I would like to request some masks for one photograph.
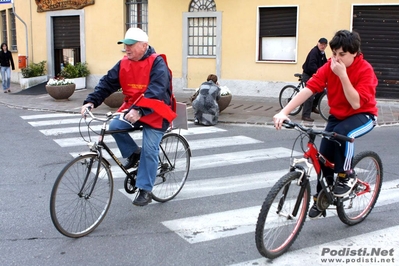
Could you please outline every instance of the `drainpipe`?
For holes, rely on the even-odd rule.
[[[28,51],[28,32],[26,23],[15,13],[14,2],[14,0],[10,1],[12,2],[12,7],[13,13],[15,16],[16,17],[24,24],[26,33],[26,51],[27,65],[29,65],[28,60],[29,60]]]

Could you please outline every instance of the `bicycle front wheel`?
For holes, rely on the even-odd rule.
[[[279,96],[279,103],[281,108],[283,108],[299,93],[299,89],[296,87],[292,85],[285,85],[281,90]],[[290,112],[290,115],[297,115],[302,109],[302,105],[300,105]]]
[[[326,121],[327,121],[330,114],[330,108],[328,104],[328,100],[326,91],[324,91],[324,92],[320,97],[318,103],[318,109],[322,118]]]
[[[281,255],[289,249],[299,234],[305,221],[309,206],[310,196],[310,186],[308,180],[302,181],[305,183],[298,186],[298,181],[302,174],[299,172],[293,171],[283,176],[272,188],[268,194],[261,208],[256,225],[255,236],[256,245],[259,252],[262,256],[272,259]]]
[[[50,203],[50,212],[52,221],[57,230],[62,234],[69,237],[76,238],[84,236],[92,232],[101,222],[104,218],[109,208],[112,199],[113,191],[113,183],[112,174],[110,171],[110,166],[107,161],[103,160],[99,163],[97,155],[91,154],[77,157],[65,166],[58,176],[52,189]]]
[[[159,161],[158,171],[152,192],[152,197],[155,201],[164,202],[171,200],[178,194],[184,185],[188,176],[190,167],[190,160],[191,152],[188,143],[184,137],[175,133],[168,133],[163,136],[160,144]]]
[[[342,222],[348,225],[354,225],[363,221],[369,214],[373,208],[378,198],[381,188],[383,177],[383,169],[382,162],[378,154],[372,151],[364,151],[355,156],[353,160],[353,168],[358,179],[357,183],[348,197],[343,198],[337,206],[337,212],[339,217]]]

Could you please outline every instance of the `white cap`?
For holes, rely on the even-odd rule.
[[[139,41],[144,42],[148,42],[148,36],[142,29],[138,28],[129,28],[125,35],[125,39],[118,41],[118,44],[122,44],[123,43],[127,45],[132,45]]]

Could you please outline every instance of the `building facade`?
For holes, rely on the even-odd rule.
[[[0,40],[7,43],[13,54],[16,67],[12,74],[12,82],[18,82],[21,76],[17,56],[27,56],[27,63],[46,60],[48,77],[56,76],[65,63],[87,62],[91,73],[87,81],[87,87],[94,87],[98,81],[124,54],[123,46],[116,43],[122,39],[127,28],[133,26],[141,27],[149,34],[149,43],[159,52],[167,55],[169,65],[174,74],[174,90],[191,90],[198,87],[211,72],[218,75],[220,83],[229,87],[233,94],[240,95],[278,97],[279,90],[286,84],[297,84],[294,74],[302,72],[302,65],[309,51],[316,45],[319,38],[324,37],[330,40],[336,31],[342,29],[355,30],[360,33],[362,40],[362,50],[366,58],[373,66],[379,80],[376,97],[385,98],[397,98],[399,94],[399,48],[397,44],[399,37],[399,4],[393,1],[353,0],[317,1],[313,0],[120,0],[104,1],[96,0],[14,0],[13,3],[0,3],[1,25]],[[331,57],[331,50],[326,48],[327,57]]]

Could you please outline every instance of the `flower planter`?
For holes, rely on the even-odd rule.
[[[231,94],[227,95],[221,96],[217,103],[218,103],[219,107],[219,112],[221,112],[228,107],[232,99],[232,95]]]
[[[41,76],[28,78],[25,78],[21,77],[20,80],[20,85],[22,89],[27,89],[34,86],[42,83],[47,82],[48,78],[47,75],[45,75]]]
[[[75,90],[76,85],[74,84],[69,84],[65,85],[57,85],[59,86],[46,85],[46,90],[50,96],[54,98],[56,100],[68,100],[69,97],[72,96]]]
[[[71,79],[76,86],[75,89],[77,90],[86,88],[86,77],[81,77],[77,78],[73,78]]]
[[[104,100],[104,104],[111,108],[119,108],[122,104],[124,101],[125,96],[123,93],[118,91],[112,94]]]

